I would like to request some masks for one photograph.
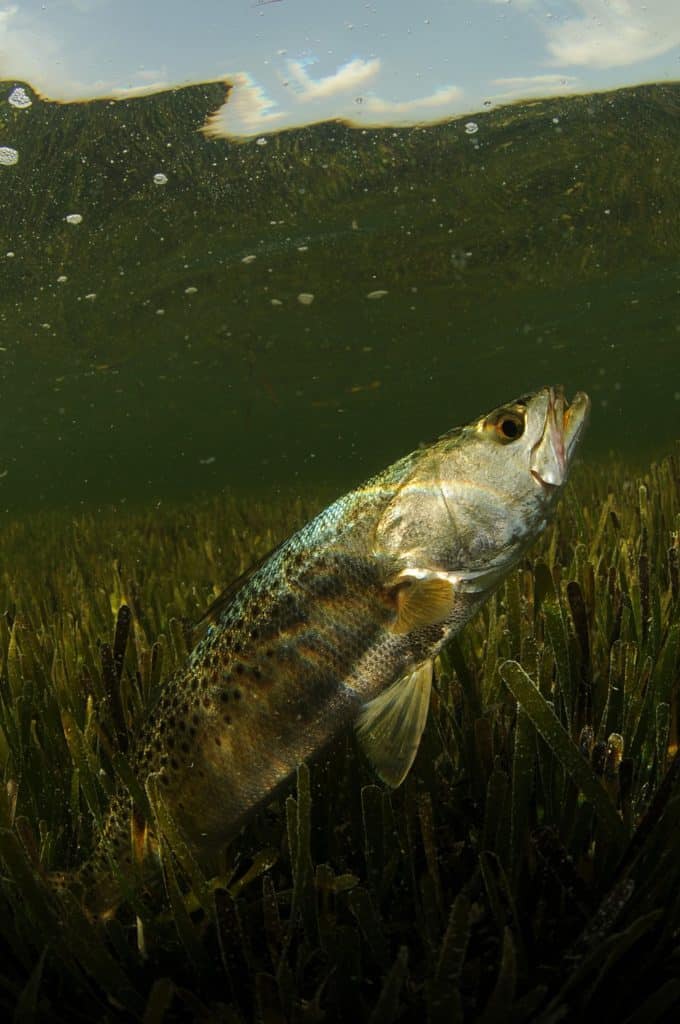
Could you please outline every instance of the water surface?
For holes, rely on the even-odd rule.
[[[0,145],[11,136],[19,161],[0,168],[0,386],[1,390],[0,503],[7,511],[106,502],[141,504],[225,489],[276,493],[278,486],[346,488],[419,443],[516,394],[549,381],[589,390],[595,402],[587,457],[647,460],[668,449],[680,431],[679,222],[680,85],[646,86],[606,94],[531,102],[423,128],[364,130],[333,122],[242,143],[207,137],[200,128],[225,98],[225,85],[214,83],[132,100],[63,105],[43,101],[24,85],[33,104],[21,110],[7,101],[18,82],[0,85]]]

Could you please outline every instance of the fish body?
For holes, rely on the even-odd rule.
[[[211,849],[229,840],[251,812],[289,778],[299,764],[317,754],[342,728],[355,723],[363,746],[383,780],[396,786],[410,769],[426,719],[434,657],[488,597],[550,521],[586,420],[590,401],[580,392],[568,407],[560,390],[546,389],[512,402],[412,453],[328,507],[274,551],[237,589],[215,605],[207,631],[180,672],[168,681],[136,745],[131,766],[142,787],[153,774],[167,809],[196,849]],[[130,860],[131,797],[123,791],[115,797],[97,852],[81,871],[81,881],[92,890],[112,854],[120,864]]]

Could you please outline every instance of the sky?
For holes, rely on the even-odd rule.
[[[247,138],[329,118],[341,118],[361,125],[417,123],[465,114],[524,98],[601,90],[637,83],[680,79],[680,0],[405,0],[200,0],[192,5],[184,0],[0,0],[0,80],[22,80],[50,99],[65,101],[153,92],[184,84],[224,78],[234,86],[226,105],[210,119],[210,132]]]

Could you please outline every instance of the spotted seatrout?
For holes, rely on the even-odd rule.
[[[231,838],[249,813],[270,796],[302,762],[319,752],[342,727],[355,723],[361,744],[384,782],[398,786],[413,762],[428,712],[433,658],[481,605],[545,527],[553,513],[588,415],[589,399],[579,392],[569,406],[560,390],[547,388],[514,401],[414,452],[330,506],[273,552],[262,564],[213,607],[207,632],[181,671],[168,681],[135,748],[131,766],[142,788],[153,774],[168,810],[194,847],[215,847]],[[97,851],[80,872],[80,882],[92,893],[102,892],[101,880],[112,855],[124,871],[131,858],[130,821],[140,817],[129,794],[122,790],[114,799]]]

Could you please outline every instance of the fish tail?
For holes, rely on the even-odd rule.
[[[132,800],[128,794],[120,793],[113,798],[105,826],[92,854],[76,870],[52,873],[48,880],[56,897],[66,898],[67,894],[76,899],[90,920],[104,923],[115,915],[119,907],[132,892],[139,890],[140,883],[148,883],[157,872],[157,845],[151,837],[145,820],[135,812]]]

